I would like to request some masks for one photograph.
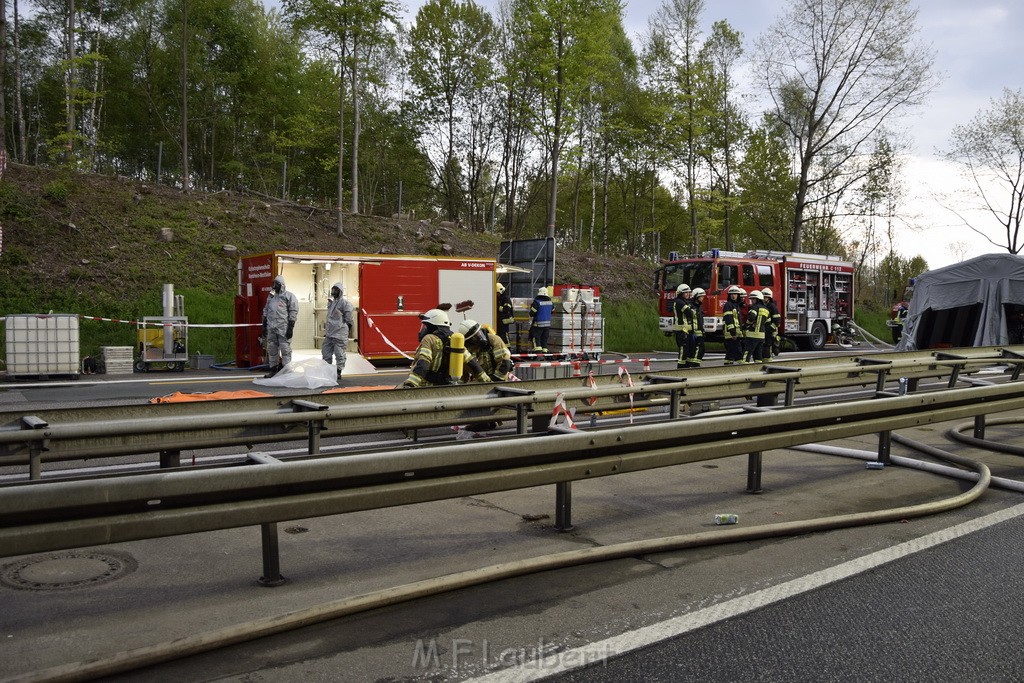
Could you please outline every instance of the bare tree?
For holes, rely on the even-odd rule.
[[[813,202],[830,203],[859,181],[864,171],[851,168],[886,121],[910,108],[920,105],[937,83],[932,71],[933,51],[915,41],[917,12],[909,0],[791,0],[789,8],[758,40],[755,63],[773,104],[774,115],[786,126],[794,144],[799,169],[791,249],[801,250],[807,206]],[[816,186],[827,178],[832,184],[828,193],[814,192]]]
[[[1006,248],[1009,253],[1018,254],[1024,246],[1020,232],[1024,215],[1024,91],[1004,89],[1001,99],[992,99],[990,108],[979,112],[969,124],[956,126],[953,131],[951,149],[944,155],[950,160],[960,165],[963,173],[973,186],[976,197],[980,200],[981,208],[997,220],[1004,229],[1004,242],[1000,243],[989,237],[986,231],[972,225],[960,212],[956,212],[969,228],[996,246]],[[996,196],[1005,192],[1001,198]]]

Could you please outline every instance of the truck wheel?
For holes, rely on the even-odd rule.
[[[823,321],[815,321],[812,325],[808,339],[809,350],[815,351],[819,351],[824,348],[827,338],[827,332]]]

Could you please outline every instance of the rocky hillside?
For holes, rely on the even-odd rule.
[[[216,296],[235,293],[237,256],[283,249],[332,252],[418,254],[497,257],[500,238],[425,221],[345,215],[345,236],[337,236],[334,215],[329,210],[258,196],[229,192],[184,194],[173,188],[113,177],[79,174],[11,164],[0,183],[0,222],[3,228],[3,251],[0,261],[4,284],[0,287],[0,314],[59,310],[123,317],[154,313],[152,303],[159,302],[162,283],[173,283],[176,288],[203,291]],[[651,263],[629,257],[602,257],[561,249],[557,255],[557,280],[600,286],[607,300],[650,299]]]

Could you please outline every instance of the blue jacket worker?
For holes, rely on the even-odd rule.
[[[530,307],[531,323],[530,337],[533,342],[533,351],[543,353],[549,351],[547,346],[553,311],[553,304],[546,287],[540,287]]]

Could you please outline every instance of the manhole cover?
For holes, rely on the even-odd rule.
[[[130,554],[108,550],[103,551],[70,551],[29,557],[0,567],[0,585],[17,589],[45,591],[64,590],[96,585],[112,581],[133,572],[139,565]]]

